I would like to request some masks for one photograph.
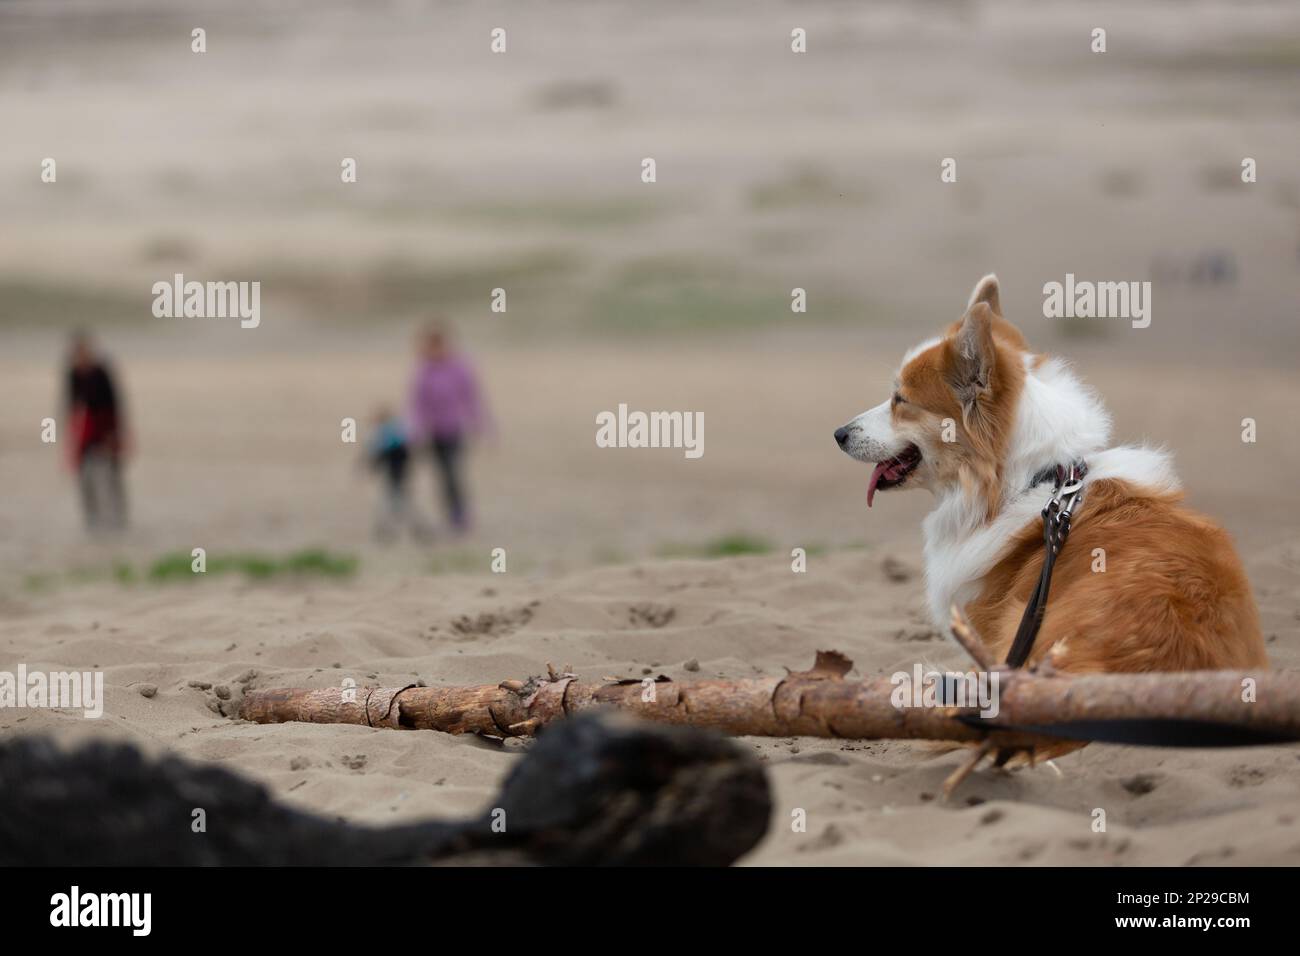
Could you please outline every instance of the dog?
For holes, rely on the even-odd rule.
[[[1241,563],[1228,534],[1210,520],[1186,508],[1167,452],[1147,446],[1110,446],[1111,420],[1100,400],[1062,360],[1033,352],[1021,332],[1002,315],[996,275],[978,281],[963,317],[938,336],[906,352],[887,400],[859,415],[833,433],[841,450],[873,467],[866,494],[869,507],[878,491],[929,488],[938,504],[923,522],[925,577],[929,610],[941,632],[948,632],[951,607],[959,607],[991,655],[1004,662],[1044,568],[1043,509],[1072,465],[1083,475],[1080,501],[1075,507],[1068,536],[1055,561],[1044,618],[1025,665],[1072,673],[1247,669],[1268,666],[1256,606]]]

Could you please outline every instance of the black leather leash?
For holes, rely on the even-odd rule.
[[[1040,725],[1007,725],[974,716],[958,718],[973,726],[1042,734],[1049,737],[1161,747],[1231,747],[1266,745],[1292,741],[1298,738],[1228,724],[1182,719],[1141,718],[1075,721]],[[1054,478],[1055,485],[1052,497],[1042,511],[1045,551],[1043,567],[1037,587],[1028,603],[1006,661],[1008,666],[1019,669],[1028,659],[1044,617],[1054,563],[1069,534],[1071,516],[1082,501],[1082,479],[1087,473],[1086,462],[1076,461],[1067,466],[1050,466],[1033,477],[1031,488]],[[1003,747],[996,754],[995,765],[1002,766],[1016,751]]]
[[[1271,745],[1299,741],[1300,737],[1224,723],[1177,718],[1120,718],[1074,721],[1046,724],[1007,724],[972,715],[958,717],[962,722],[980,729],[1040,734],[1048,738],[1071,739],[1079,741],[1161,747],[1211,747],[1215,748]],[[995,766],[1003,766],[1016,751],[1009,748],[1001,748],[995,758]]]
[[[1055,487],[1051,498],[1042,511],[1045,549],[1044,561],[1038,584],[1027,605],[1006,661],[1007,666],[1020,668],[1029,657],[1044,617],[1055,560],[1069,535],[1071,514],[1082,501],[1082,480],[1087,474],[1087,465],[1082,461],[1076,461],[1067,466],[1057,465],[1038,473],[1034,480],[1035,485],[1051,476],[1054,469]]]

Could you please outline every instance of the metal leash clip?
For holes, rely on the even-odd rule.
[[[1059,475],[1052,496],[1042,512],[1044,523],[1045,542],[1055,555],[1069,534],[1071,514],[1082,501],[1083,475],[1075,464],[1071,464],[1066,472]]]

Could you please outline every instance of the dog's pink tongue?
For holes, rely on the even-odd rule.
[[[867,496],[867,503],[869,508],[871,507],[876,489],[880,480],[889,469],[890,463],[888,462],[877,463],[870,478]]]

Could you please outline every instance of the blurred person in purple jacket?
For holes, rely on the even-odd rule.
[[[447,328],[440,322],[434,322],[422,332],[418,341],[419,360],[410,389],[407,421],[412,448],[429,447],[439,473],[446,511],[453,528],[460,533],[469,529],[470,521],[461,475],[461,458],[468,438],[487,431],[491,426],[474,368],[465,357],[452,349]]]

